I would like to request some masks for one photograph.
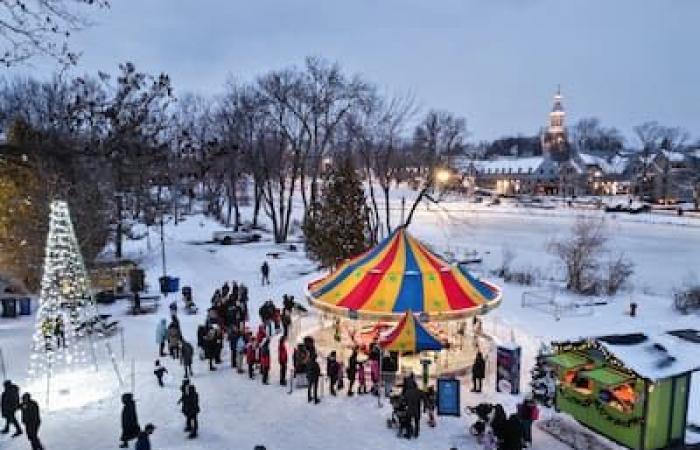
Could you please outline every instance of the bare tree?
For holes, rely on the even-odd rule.
[[[603,221],[590,218],[579,217],[573,225],[570,235],[563,239],[552,241],[549,245],[549,251],[561,260],[565,267],[567,288],[577,293],[590,293],[596,289],[597,273],[600,264],[598,259],[604,251],[605,245],[608,239]]]
[[[70,49],[68,44],[71,34],[90,25],[89,21],[81,14],[81,10],[94,6],[102,8],[108,6],[108,2],[104,0],[0,0],[0,38],[5,41],[3,53],[0,57],[0,63],[8,67],[18,63],[23,63],[37,55],[43,55],[53,58],[62,65],[72,65],[76,63],[78,58],[78,53]]]

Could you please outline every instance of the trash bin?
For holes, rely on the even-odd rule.
[[[22,315],[31,315],[31,298],[27,297],[24,297],[19,299],[19,314]]]
[[[159,278],[160,289],[161,293],[165,294],[170,293],[175,293],[179,291],[179,278],[175,277],[164,276]]]
[[[17,317],[17,298],[2,298],[2,317],[7,318],[12,318]]]

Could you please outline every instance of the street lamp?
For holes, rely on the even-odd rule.
[[[450,179],[451,175],[448,169],[437,169],[435,174],[436,180],[438,184],[446,184]]]

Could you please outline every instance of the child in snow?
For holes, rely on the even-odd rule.
[[[365,369],[364,362],[359,362],[358,365],[358,374],[357,372],[359,386],[358,387],[358,394],[367,394],[367,390],[365,373]]]
[[[248,374],[250,379],[254,379],[254,366],[256,362],[256,349],[255,338],[251,338],[249,343],[246,346],[246,360],[248,367]]]
[[[162,387],[164,386],[163,382],[163,378],[164,374],[168,372],[166,368],[162,366],[161,365],[159,359],[155,360],[155,364],[154,375],[156,376],[159,386]]]

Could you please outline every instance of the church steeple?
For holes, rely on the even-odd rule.
[[[563,99],[560,86],[558,86],[554,99],[552,110],[549,114],[549,124],[546,131],[542,137],[542,148],[544,154],[551,157],[556,160],[564,160],[568,159],[568,145],[565,124],[565,117],[566,115],[563,104]]]

